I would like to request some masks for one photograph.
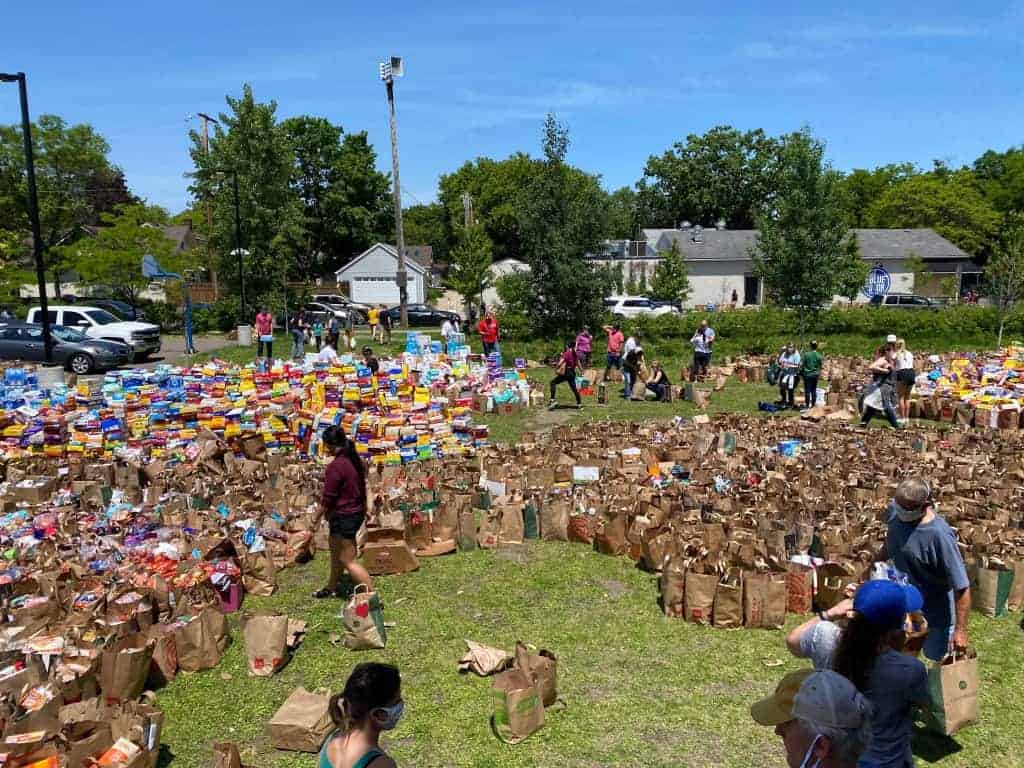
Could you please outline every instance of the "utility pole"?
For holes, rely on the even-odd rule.
[[[217,271],[213,266],[212,252],[213,218],[211,202],[207,194],[205,202],[205,208],[207,228],[207,263],[213,283],[214,295],[215,300],[219,299],[219,289]],[[209,157],[210,152],[209,143],[209,122],[220,125],[218,120],[204,113],[196,113],[202,122],[202,139],[205,156]]]
[[[41,319],[43,335],[45,363],[53,364],[53,342],[49,317],[44,259],[44,245],[42,240],[32,141],[27,92],[26,77],[24,71],[13,74],[0,73],[0,82],[17,82],[19,90],[27,185],[29,214],[33,241],[33,250],[39,294]]]
[[[396,280],[399,292],[400,304],[400,328],[408,329],[408,277],[406,269],[406,259],[402,215],[397,134],[397,127],[394,103],[394,76],[403,76],[403,63],[401,57],[390,57],[389,62],[382,62],[379,66],[380,78],[385,82],[388,107],[393,170],[393,202],[395,210],[396,237],[398,263],[396,273]]]
[[[241,244],[241,229],[239,195],[238,180],[238,174],[236,170],[232,170],[233,195],[234,199],[235,217],[235,233],[236,253],[238,260],[238,266],[240,286],[241,319],[239,324],[245,324],[247,321],[246,300],[243,259],[245,253],[242,249]]]

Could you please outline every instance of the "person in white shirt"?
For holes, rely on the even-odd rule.
[[[691,378],[695,380],[699,377],[707,376],[712,354],[712,346],[715,339],[715,333],[706,320],[702,320],[700,326],[690,340],[694,350],[694,354]]]
[[[441,327],[440,333],[443,340],[443,346],[444,350],[446,352],[451,336],[456,332],[450,319],[446,318]]]
[[[908,350],[904,339],[898,338],[896,342],[896,352],[895,361],[898,405],[897,410],[901,420],[909,420],[910,412],[910,400],[916,377],[914,355]]]
[[[333,365],[339,363],[339,358],[333,344],[336,343],[334,335],[328,337],[327,343],[325,343],[319,352],[316,359],[316,363]]]
[[[783,408],[796,408],[794,396],[802,362],[801,357],[791,341],[779,357],[779,364],[781,368],[779,382],[781,399]]]
[[[623,368],[624,388],[623,397],[629,399],[635,386],[639,371],[643,364],[643,350],[641,344],[641,335],[637,333],[630,336],[625,342],[623,352]]]

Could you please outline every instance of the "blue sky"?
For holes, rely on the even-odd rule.
[[[828,156],[842,170],[908,160],[927,166],[937,157],[957,165],[972,161],[982,150],[1024,144],[1024,58],[1021,40],[1024,2],[850,3],[841,11],[826,3],[569,1],[384,3],[217,1],[205,5],[121,0],[5,2],[0,70],[28,72],[32,113],[56,112],[71,122],[90,122],[105,135],[134,192],[177,212],[187,204],[188,114],[202,111],[215,114],[225,109],[224,96],[251,81],[258,99],[278,101],[278,115],[322,114],[349,130],[369,130],[382,169],[390,169],[384,89],[377,76],[377,61],[390,54],[404,55],[408,73],[396,86],[405,205],[434,200],[438,176],[477,156],[503,157],[518,149],[537,153],[542,116],[550,109],[572,129],[571,162],[602,176],[608,189],[636,183],[648,156],[719,123],[780,133],[807,125],[828,144]],[[18,121],[16,90],[0,86],[0,123]]]

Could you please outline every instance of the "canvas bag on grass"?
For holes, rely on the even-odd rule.
[[[386,647],[386,633],[381,602],[378,593],[369,590],[365,584],[358,584],[344,609],[342,617],[345,631],[344,636],[345,647],[351,650],[359,650],[382,649]]]
[[[980,680],[977,655],[971,649],[965,655],[949,656],[939,664],[931,667],[928,673],[930,703],[925,721],[928,729],[945,736],[951,736],[966,726],[977,722],[979,714],[978,697]]]
[[[492,726],[499,739],[506,743],[513,744],[520,742],[542,727],[544,723],[544,708],[540,692],[527,672],[520,669],[512,669],[498,675],[494,680],[491,691],[493,708]]]
[[[517,640],[515,655],[515,667],[524,671],[528,674],[536,686],[541,697],[542,703],[545,708],[553,705],[557,699],[557,660],[553,653],[544,649],[538,650],[533,649]]]
[[[226,617],[214,608],[204,607],[198,614],[193,616],[189,623],[175,632],[175,641],[177,649],[179,668],[187,672],[196,672],[215,667],[219,662],[229,642],[230,638]]]
[[[787,589],[786,575],[777,573],[749,573],[744,576],[744,625],[749,628],[781,629],[785,623],[786,615]]]
[[[971,587],[972,607],[990,618],[1000,617],[1006,614],[1009,599],[1015,577],[1014,571],[1005,568],[993,567],[994,563],[981,561],[976,564],[971,573],[972,583]]]
[[[292,693],[268,723],[268,733],[273,747],[283,750],[315,753],[319,751],[324,740],[335,727],[329,713],[330,699],[328,695],[317,692],[312,693],[300,687]]]
[[[284,615],[257,614],[243,617],[242,626],[249,676],[270,677],[283,667],[288,657],[288,617]]]

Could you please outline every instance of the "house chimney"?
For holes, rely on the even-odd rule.
[[[717,231],[724,231],[727,227],[726,221],[724,217],[720,217],[715,223],[715,227]]]

